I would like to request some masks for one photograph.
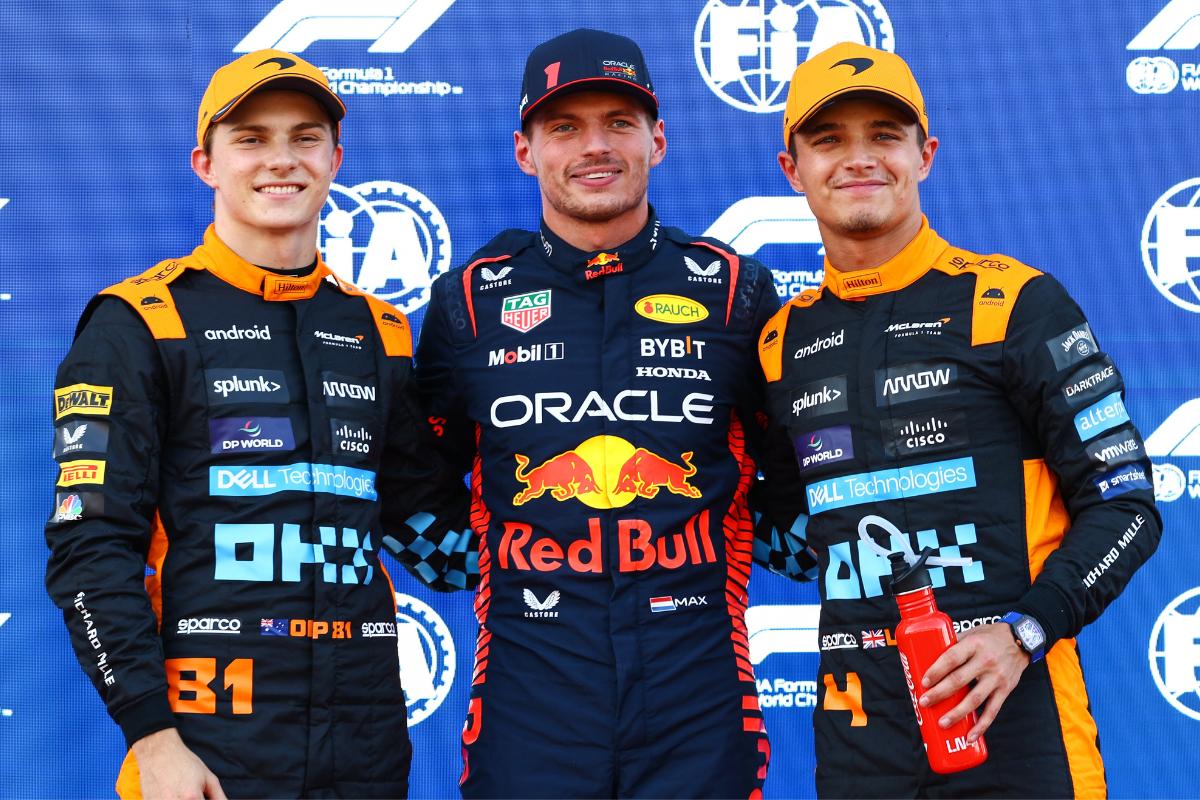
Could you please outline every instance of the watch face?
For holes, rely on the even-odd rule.
[[[1016,624],[1016,631],[1027,649],[1031,651],[1035,650],[1043,644],[1044,640],[1044,635],[1040,627],[1037,622],[1027,617],[1025,617]]]

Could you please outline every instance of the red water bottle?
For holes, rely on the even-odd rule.
[[[948,699],[924,709],[919,706],[922,678],[938,657],[957,641],[950,618],[938,610],[933,594],[931,580],[924,563],[933,552],[926,547],[911,567],[900,553],[891,553],[892,580],[891,585],[901,616],[895,638],[910,695],[930,765],[934,772],[946,774],[962,771],[982,764],[987,758],[987,750],[983,737],[969,744],[967,734],[977,721],[973,711],[949,729],[942,729],[937,721],[961,702],[968,692],[968,687],[964,687]]]

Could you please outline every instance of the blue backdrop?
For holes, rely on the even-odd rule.
[[[601,27],[634,37],[645,50],[666,119],[669,155],[652,176],[651,200],[668,223],[721,238],[774,266],[781,292],[791,294],[821,279],[821,247],[805,201],[791,192],[775,164],[788,79],[796,62],[829,43],[850,38],[896,51],[909,60],[922,84],[940,149],[922,199],[934,227],[955,244],[985,253],[999,250],[1056,275],[1077,298],[1127,378],[1130,411],[1147,439],[1167,531],[1158,553],[1111,609],[1080,638],[1113,797],[1200,795],[1195,742],[1200,728],[1200,538],[1200,166],[1195,149],[1200,91],[1200,3],[1196,0],[964,3],[953,0],[610,0],[599,4],[464,0],[176,0],[73,3],[9,0],[0,11],[0,54],[6,100],[0,121],[0,354],[5,454],[0,474],[6,549],[0,567],[0,731],[0,796],[110,795],[124,747],[70,652],[64,626],[41,586],[46,553],[41,530],[53,503],[50,400],[53,369],[66,351],[79,311],[96,290],[194,246],[211,215],[211,196],[189,170],[197,104],[211,71],[245,51],[269,46],[297,52],[327,71],[350,110],[342,132],[347,156],[324,216],[320,245],[332,265],[420,320],[430,277],[460,262],[501,228],[537,225],[536,184],[518,171],[511,154],[523,58],[534,44],[577,26]],[[467,595],[432,596],[397,570],[399,649],[414,741],[413,796],[455,797],[475,624]],[[817,656],[815,591],[755,571],[748,624],[773,752],[767,797],[813,796],[811,719]]]

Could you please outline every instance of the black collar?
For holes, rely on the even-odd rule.
[[[661,240],[660,220],[651,206],[647,223],[635,237],[616,248],[592,251],[582,251],[569,244],[551,230],[543,219],[540,228],[540,242],[544,255],[551,264],[562,271],[579,276],[581,280],[592,281],[613,274],[634,271],[652,258]]]

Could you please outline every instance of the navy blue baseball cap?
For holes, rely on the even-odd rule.
[[[613,91],[631,94],[645,105],[655,120],[658,116],[658,103],[641,50],[635,42],[623,36],[592,29],[577,29],[541,43],[530,53],[525,66],[519,112],[522,123],[535,108],[549,98],[576,91]]]

